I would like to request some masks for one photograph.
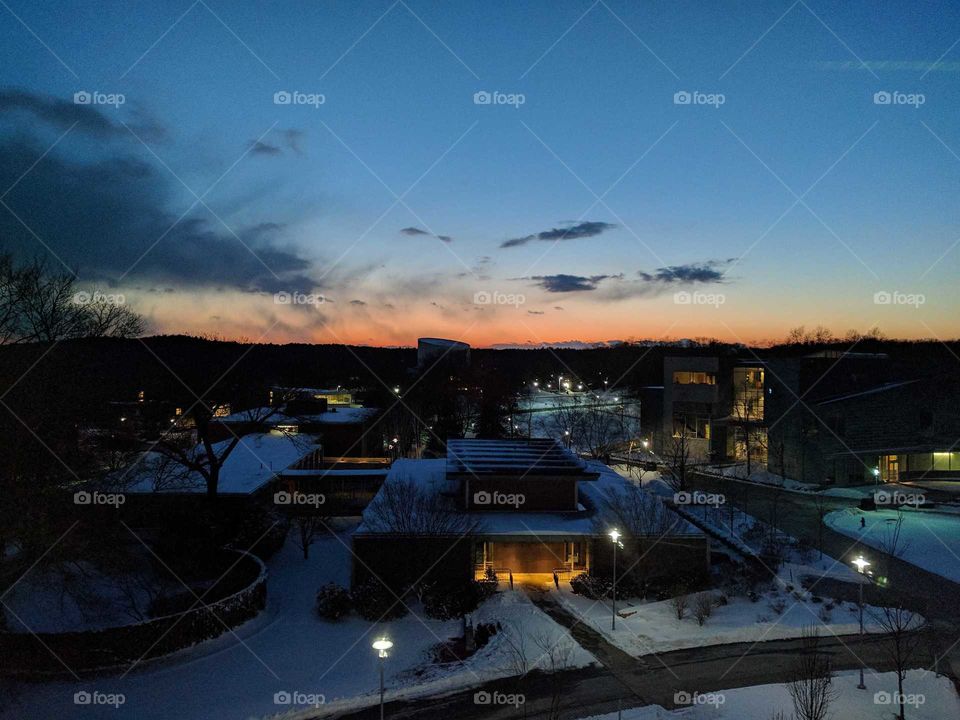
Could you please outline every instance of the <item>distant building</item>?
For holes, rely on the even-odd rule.
[[[550,582],[554,573],[565,579],[580,573],[610,574],[611,542],[606,533],[615,526],[608,507],[609,498],[629,497],[646,509],[632,508],[645,517],[663,519],[655,533],[631,538],[627,552],[634,552],[638,562],[622,566],[647,579],[675,574],[681,566],[689,576],[707,572],[710,548],[704,534],[668,509],[659,498],[636,487],[601,462],[585,461],[552,440],[463,440],[448,440],[446,459],[396,460],[382,488],[364,512],[362,523],[353,536],[354,582],[361,582],[373,574],[398,587],[430,572],[432,579],[482,577],[492,571],[501,579],[520,575]],[[656,545],[656,552],[642,551],[644,543]]]
[[[418,338],[417,366],[422,369],[433,363],[441,361],[449,363],[455,366],[468,366],[470,362],[470,345],[460,341],[438,338]]]
[[[938,372],[915,366],[905,369],[885,354],[829,351],[795,357],[770,359],[765,414],[770,428],[768,469],[800,481],[815,483],[860,484],[875,482],[913,482],[923,480],[960,480],[960,454],[955,446],[960,435],[960,380],[954,370]]]
[[[764,409],[766,365],[763,361],[712,355],[686,355],[664,357],[664,377],[662,431],[656,443],[658,452],[669,453],[669,445],[682,436],[690,453],[690,461],[694,463],[745,461],[749,451],[751,460],[760,465],[765,464],[767,443]]]

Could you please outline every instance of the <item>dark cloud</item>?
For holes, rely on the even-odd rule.
[[[555,228],[526,236],[509,239],[501,243],[500,247],[505,248],[521,246],[533,241],[555,241],[577,239],[597,236],[606,231],[616,228],[615,224],[597,221],[585,221],[574,224],[570,224],[565,228]]]
[[[3,200],[22,221],[0,206],[0,237],[5,248],[25,257],[48,255],[44,245],[84,279],[142,281],[159,286],[221,287],[257,291],[314,291],[318,284],[311,279],[311,263],[294,250],[280,245],[276,235],[283,227],[280,223],[266,222],[251,226],[226,227],[201,205],[178,222],[183,206],[174,207],[170,176],[156,166],[128,154],[101,154],[96,160],[82,161],[59,154],[59,149],[48,153],[11,191]],[[44,145],[18,135],[13,139],[0,139],[0,186],[9,187],[44,154]],[[131,148],[140,144],[127,134]],[[223,219],[230,226],[229,215]]]
[[[544,311],[532,310],[528,310],[527,313],[533,315],[545,315]]]
[[[564,274],[542,276],[534,276],[530,279],[534,280],[538,286],[549,292],[560,293],[596,290],[601,282],[608,279],[623,277],[619,275],[605,275],[583,276]]]
[[[361,300],[355,299],[354,300],[350,300],[349,304],[351,305],[358,306],[366,306],[367,302]]]
[[[276,156],[282,154],[281,149],[277,146],[266,143],[262,141],[252,141],[251,153],[255,155],[259,155]]]
[[[305,133],[300,129],[291,128],[278,131],[277,133],[281,139],[283,147],[278,144],[266,141],[264,138],[250,141],[251,149],[251,154],[274,157],[284,155],[284,148],[298,155],[303,155],[302,142]]]
[[[433,235],[432,233],[417,227],[411,226],[400,230],[401,233],[408,236],[428,236],[435,237],[446,243],[452,242],[453,238],[447,235]]]
[[[642,280],[649,283],[676,284],[715,283],[721,283],[724,277],[723,268],[732,263],[734,259],[712,260],[701,263],[692,263],[658,268],[653,274],[638,270],[638,276]]]
[[[145,139],[162,139],[166,134],[164,128],[135,109],[118,110],[113,107],[75,103],[73,98],[67,99],[15,89],[0,90],[0,113],[7,115],[26,115],[50,125],[62,132],[73,126],[75,132],[80,132],[102,139],[114,137],[132,137],[120,118],[121,111],[128,118],[124,121],[134,133]]]

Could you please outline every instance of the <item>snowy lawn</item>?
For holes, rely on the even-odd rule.
[[[382,634],[396,643],[385,666],[389,698],[413,696],[468,687],[512,673],[505,633],[494,636],[488,645],[464,663],[433,664],[431,649],[441,642],[462,634],[462,622],[430,620],[417,605],[407,617],[377,625],[353,615],[339,622],[321,621],[314,609],[316,589],[328,582],[350,584],[350,529],[335,538],[328,535],[315,543],[306,562],[292,539],[269,563],[268,606],[258,617],[230,633],[174,655],[139,666],[124,678],[121,673],[78,682],[15,683],[13,701],[0,705],[0,718],[129,718],[167,720],[174,715],[180,720],[262,717],[295,710],[295,706],[273,702],[276,692],[323,696],[327,706],[372,704],[378,700],[378,659],[369,645]],[[498,593],[474,614],[475,622],[496,621],[522,628],[526,634],[554,640],[569,635],[520,593]],[[74,704],[75,692],[123,693],[126,702],[120,707]],[[571,667],[589,664],[593,657],[573,643],[568,661]]]
[[[783,477],[764,468],[753,469],[748,475],[745,463],[738,465],[728,465],[720,467],[710,467],[704,468],[705,474],[717,475],[727,478],[738,479],[754,483],[777,486],[789,491],[802,492],[811,492],[816,490],[818,485],[806,483]]]
[[[800,637],[805,626],[815,626],[821,629],[821,634],[850,634],[859,632],[859,614],[855,604],[836,603],[826,598],[817,604],[799,585],[791,591],[779,586],[761,595],[756,603],[744,597],[730,597],[726,605],[715,607],[702,627],[693,617],[694,596],[690,596],[690,605],[683,620],[678,620],[670,601],[618,600],[616,630],[611,630],[611,605],[608,599],[600,602],[572,593],[568,587],[555,594],[560,603],[613,644],[633,656],[708,645],[769,640]],[[865,606],[865,629],[869,632],[878,630],[867,611],[870,606]]]
[[[785,717],[792,717],[793,707],[786,685],[776,684],[732,689],[714,693],[705,693],[698,698],[701,702],[709,700],[713,704],[702,704],[670,711],[658,706],[650,706],[625,710],[621,720],[699,720],[704,717],[719,720],[769,720],[777,710],[783,711]],[[829,708],[831,717],[846,720],[875,720],[894,717],[896,705],[885,703],[897,690],[896,674],[892,673],[870,674],[866,679],[867,690],[857,690],[858,675],[855,671],[836,674],[833,683],[837,696]],[[909,672],[904,682],[904,694],[909,699],[915,700],[916,704],[907,706],[906,716],[912,720],[942,720],[960,717],[960,699],[948,678],[938,677],[932,673],[917,670]],[[580,719],[583,720],[617,720],[617,713]]]
[[[906,510],[902,512],[903,522],[900,537],[903,548],[902,559],[924,569],[960,583],[960,518],[953,515],[924,511]],[[882,549],[895,528],[898,513],[894,510],[863,511],[851,508],[830,513],[825,518],[825,524],[832,529],[850,537],[860,539],[866,544],[878,549]],[[861,517],[865,520],[866,528],[861,528]]]

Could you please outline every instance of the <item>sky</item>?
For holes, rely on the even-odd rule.
[[[146,316],[152,332],[188,332],[259,341],[410,345],[420,336],[452,337],[480,346],[708,337],[741,342],[770,342],[797,325],[824,325],[838,334],[877,327],[891,337],[957,338],[960,254],[960,6],[952,2],[625,2],[621,0],[433,3],[422,0],[327,2],[200,0],[42,3],[2,0],[0,15],[0,249],[78,275],[77,288],[128,304]]]

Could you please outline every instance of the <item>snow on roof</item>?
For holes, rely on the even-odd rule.
[[[298,433],[293,435],[275,431],[264,433],[255,433],[243,436],[227,458],[220,471],[218,490],[219,494],[234,494],[245,495],[257,491],[283,470],[293,464],[316,447],[317,437]],[[157,452],[146,453],[138,464],[139,473],[132,476],[132,483],[123,490],[129,493],[197,493],[206,491],[206,484],[201,474],[194,471],[166,487],[157,485],[156,476],[151,467],[164,456]],[[231,440],[226,440],[212,445],[218,454],[224,450]],[[193,452],[202,457],[202,446],[198,445]]]
[[[296,425],[305,423],[318,424],[343,424],[360,423],[374,416],[377,412],[378,408],[372,408],[345,406],[332,406],[325,412],[321,413],[297,415],[288,415],[282,412],[277,412],[267,417],[272,408],[264,407],[233,413],[217,420],[228,424],[239,423],[261,422],[272,427],[280,425]]]
[[[577,512],[460,512],[478,524],[478,534],[483,537],[502,535],[539,537],[543,536],[560,537],[587,536],[596,534],[598,520],[602,521],[609,493],[633,492],[636,487],[616,471],[599,461],[584,461],[585,472],[598,474],[596,481],[577,484],[582,502]],[[447,459],[398,459],[394,463],[384,484],[413,481],[421,491],[434,495],[445,495],[454,502],[461,490],[459,478],[447,475]],[[669,536],[703,535],[701,530],[663,506],[664,511],[671,513]],[[651,503],[663,503],[661,498],[642,490],[636,489],[642,499]],[[364,511],[364,519],[355,534],[375,534],[367,524],[367,511]]]
[[[448,473],[491,474],[541,475],[546,474],[585,474],[585,463],[570,451],[551,439],[505,440],[453,439],[447,441],[447,454],[446,465]]]

